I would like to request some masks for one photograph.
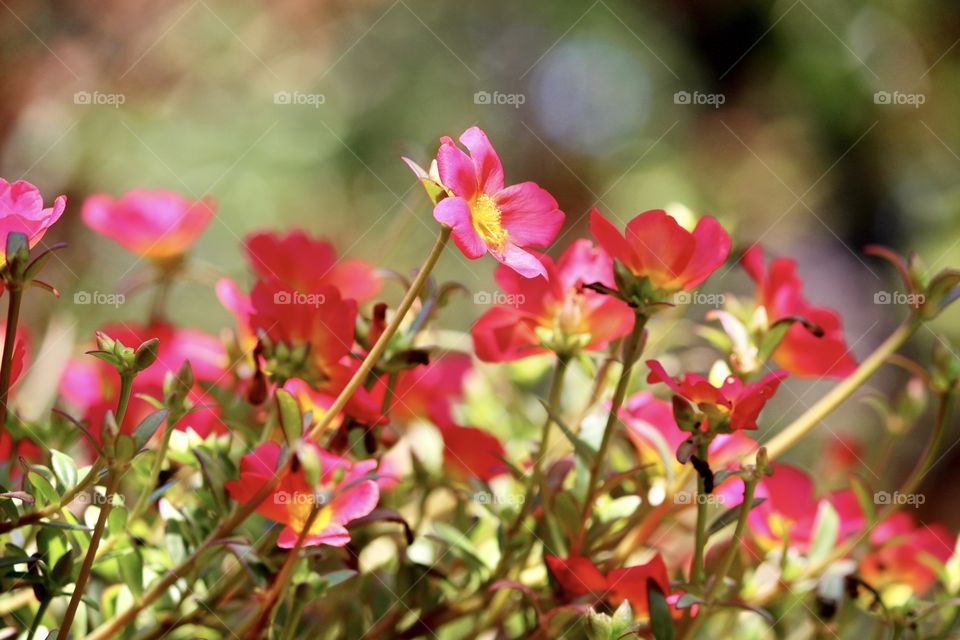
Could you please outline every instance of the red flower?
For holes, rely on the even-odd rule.
[[[37,188],[29,182],[22,180],[11,183],[0,177],[0,265],[4,264],[6,259],[3,249],[6,245],[7,236],[12,232],[18,232],[26,235],[31,249],[41,240],[47,229],[59,219],[66,207],[66,197],[62,195],[56,197],[51,208],[44,208],[42,196]]]
[[[638,278],[646,277],[654,287],[664,292],[694,289],[704,282],[726,259],[729,254],[731,243],[730,237],[716,219],[708,216],[701,218],[692,233],[680,226],[674,218],[662,210],[651,210],[637,216],[626,225],[625,236],[595,208],[591,212],[590,223],[591,232],[603,248]]]
[[[507,304],[498,304],[486,312],[473,327],[472,332],[476,354],[482,360],[493,362],[511,361],[552,351],[572,353],[584,350],[603,350],[610,341],[628,333],[632,327],[634,314],[623,301],[584,289],[581,285],[598,282],[613,287],[613,261],[602,249],[593,246],[589,240],[581,239],[572,243],[556,263],[548,255],[539,256],[548,280],[519,277],[515,271],[505,266],[498,267],[495,275],[498,283],[505,293]]]
[[[941,524],[917,524],[911,515],[903,511],[895,513],[875,528],[870,537],[871,551],[861,560],[860,571],[865,581],[878,588],[894,584],[907,584],[919,595],[925,594],[937,581],[936,565],[944,563],[952,557],[956,538]]]
[[[285,525],[278,539],[278,547],[293,548],[317,501],[322,501],[320,510],[304,540],[304,546],[320,545],[345,546],[351,539],[345,526],[352,521],[367,515],[376,507],[380,495],[377,483],[368,476],[378,468],[375,460],[352,462],[334,455],[311,443],[319,459],[321,468],[320,487],[316,490],[308,484],[302,467],[284,474],[275,490],[260,503],[256,510],[262,516]],[[249,502],[263,485],[271,481],[279,466],[281,447],[275,442],[266,442],[241,458],[239,479],[226,482],[225,486],[231,497],[241,503]]]
[[[26,436],[20,438],[15,442],[9,431],[5,429],[0,432],[0,465],[8,465],[7,474],[12,481],[21,477],[23,472],[19,461],[20,457],[31,463],[39,463],[44,461],[46,456],[46,450]]]
[[[248,235],[244,241],[250,267],[260,280],[277,279],[295,291],[310,291],[323,286],[335,286],[344,298],[363,301],[374,297],[380,290],[382,283],[373,266],[360,259],[338,259],[337,252],[333,244],[321,238],[313,239],[304,230],[294,230],[282,235],[270,232],[264,232]]]
[[[759,245],[752,245],[741,258],[742,266],[756,283],[756,296],[758,303],[765,308],[770,324],[789,317],[800,317],[819,326],[824,334],[819,337],[799,323],[791,326],[773,354],[774,361],[790,373],[805,377],[844,377],[853,372],[857,365],[845,341],[840,316],[832,309],[811,305],[802,294],[803,283],[796,272],[796,262],[788,258],[775,258],[765,269],[763,252]]]
[[[774,372],[767,375],[760,381],[748,384],[743,383],[737,376],[729,375],[720,388],[712,385],[705,377],[687,372],[682,378],[671,378],[657,360],[648,360],[646,363],[650,370],[647,383],[666,383],[675,394],[687,400],[698,407],[705,415],[701,429],[726,427],[733,431],[757,428],[756,421],[765,404],[775,393],[782,379],[786,376],[785,372]]]
[[[550,555],[545,556],[545,561],[563,592],[573,598],[589,596],[595,601],[605,601],[615,608],[625,600],[629,602],[635,614],[645,615],[649,610],[648,599],[648,589],[651,582],[667,597],[671,592],[668,574],[662,558],[658,553],[647,564],[611,570],[606,576],[587,558],[580,556],[571,556],[566,559]]]
[[[133,189],[117,199],[105,194],[92,194],[84,203],[81,215],[85,223],[95,231],[113,240],[130,251],[147,258],[160,259],[175,258],[185,253],[199,238],[213,217],[217,203],[210,197],[197,201],[190,200],[175,192],[164,190]]]
[[[475,477],[487,482],[493,478],[509,470],[503,460],[506,454],[500,441],[492,434],[482,429],[449,424],[438,426],[444,442],[443,460],[446,469],[462,479]]]
[[[452,228],[453,241],[470,260],[480,258],[489,251],[496,259],[525,277],[545,276],[546,272],[541,262],[524,248],[547,246],[553,241],[564,221],[564,215],[551,195],[531,181],[505,187],[503,170],[500,159],[482,130],[474,126],[460,135],[460,142],[469,150],[469,155],[459,148],[451,138],[443,136],[436,158],[442,187],[450,194],[438,202],[433,214],[437,221]]]

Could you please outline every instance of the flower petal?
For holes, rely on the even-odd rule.
[[[532,182],[525,182],[507,187],[497,192],[493,197],[501,213],[501,223],[508,232],[509,241],[519,246],[547,247],[553,241],[563,224],[565,216],[558,208],[557,202],[548,192]]]
[[[473,160],[448,137],[443,137],[437,153],[437,160],[440,177],[444,186],[453,191],[456,196],[469,200],[473,199],[478,192],[478,178]]]
[[[484,255],[487,251],[487,247],[473,227],[470,208],[466,200],[459,197],[449,197],[440,201],[434,208],[434,217],[438,222],[452,228],[452,236],[455,243],[465,256],[471,259],[476,259]]]
[[[504,188],[504,174],[501,161],[485,133],[478,127],[470,127],[460,137],[460,141],[469,151],[475,167],[479,189],[485,193],[492,194]]]

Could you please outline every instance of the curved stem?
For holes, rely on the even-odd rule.
[[[771,460],[777,458],[816,426],[824,418],[832,412],[883,365],[890,356],[895,353],[920,326],[920,321],[912,318],[906,321],[893,333],[849,376],[836,386],[765,445]]]
[[[183,575],[190,571],[204,553],[245,520],[276,487],[284,473],[290,469],[293,458],[289,456],[284,467],[262,486],[246,504],[237,505],[213,532],[179,565],[171,569],[132,606],[103,624],[88,636],[86,640],[106,640],[115,636],[122,629],[136,618],[140,611],[149,606],[160,597]],[[451,228],[443,227],[431,252],[397,310],[392,320],[349,382],[340,393],[323,418],[309,433],[309,437],[314,437],[325,430],[358,389],[383,352],[429,276],[450,236]]]
[[[134,506],[130,511],[127,521],[128,525],[136,521],[146,511],[148,498],[153,492],[159,477],[163,462],[167,452],[174,427],[179,420],[179,416],[174,416],[170,415],[167,420],[166,426],[160,446],[156,453],[146,485],[146,490],[141,492]]]
[[[586,532],[588,522],[592,513],[593,502],[596,496],[598,481],[604,465],[606,455],[618,418],[619,410],[625,397],[635,362],[640,355],[642,339],[647,317],[638,311],[635,316],[634,326],[623,347],[623,367],[611,403],[611,407],[602,436],[600,445],[597,451],[591,468],[585,497],[582,509],[579,535],[573,550],[578,551],[583,542]]]
[[[73,593],[60,625],[57,640],[66,640],[75,615],[91,573],[96,554],[108,517],[113,505],[113,498],[120,480],[120,473],[115,469],[110,469],[106,481],[106,496],[101,508],[88,548],[74,587]]]
[[[326,430],[343,409],[349,400],[359,388],[380,358],[422,289],[449,239],[451,231],[450,227],[443,227],[431,251],[398,307],[393,317],[350,380],[333,403],[327,410],[323,417],[310,431],[308,437],[315,438]]]
[[[12,372],[12,363],[15,346],[17,328],[23,292],[21,286],[8,286],[9,298],[2,359],[0,359],[0,430],[6,429],[8,413],[8,401],[10,381]]]

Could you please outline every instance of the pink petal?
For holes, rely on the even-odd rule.
[[[364,480],[353,486],[337,496],[330,506],[332,510],[332,520],[334,524],[344,525],[354,520],[367,515],[376,508],[380,496],[378,484],[371,480]]]
[[[508,243],[503,254],[492,254],[499,261],[508,266],[524,277],[531,278],[541,276],[548,280],[549,276],[543,264],[537,257],[530,253],[511,243]]]
[[[654,285],[666,289],[680,288],[683,271],[692,257],[696,246],[692,235],[680,226],[675,219],[662,210],[651,210],[638,215],[627,224],[625,236],[627,242],[632,248],[643,271],[639,275],[649,276]]]
[[[523,247],[529,246],[546,247],[553,241],[563,224],[565,216],[558,208],[557,202],[548,192],[532,182],[525,182],[505,188],[494,195],[494,199],[501,212],[501,224],[508,230],[510,242]]]
[[[434,218],[439,222],[452,228],[452,236],[455,243],[465,256],[471,259],[476,259],[484,255],[487,251],[486,245],[474,229],[469,204],[463,198],[455,197],[449,197],[440,201],[434,208]]]
[[[448,137],[443,137],[437,155],[438,169],[442,183],[457,196],[471,201],[478,192],[478,179],[473,160]]]
[[[479,127],[470,127],[460,137],[460,141],[469,151],[476,169],[476,173],[480,190],[489,194],[495,193],[504,188],[504,175],[501,161],[485,133]]]

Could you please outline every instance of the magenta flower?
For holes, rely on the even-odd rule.
[[[545,247],[553,241],[563,223],[565,216],[552,196],[533,182],[526,182],[505,187],[503,170],[500,159],[482,130],[474,126],[460,135],[460,142],[469,150],[469,155],[457,146],[451,138],[443,136],[437,155],[439,177],[448,196],[440,200],[433,211],[436,221],[452,228],[453,241],[468,258],[477,259],[487,253],[525,277],[547,276],[544,266],[526,247]]]
[[[43,208],[43,199],[38,189],[31,183],[21,180],[11,183],[0,177],[0,242],[0,246],[5,246],[7,236],[12,232],[20,232],[28,237],[30,248],[34,247],[42,238],[48,228],[58,220],[64,211],[66,203],[66,196],[60,195],[54,201],[52,207]],[[0,256],[0,265],[6,259]]]
[[[143,257],[161,260],[175,258],[183,254],[196,242],[211,220],[216,209],[216,203],[211,196],[197,201],[190,200],[172,191],[133,189],[117,199],[105,194],[94,194],[87,198],[82,208],[82,218],[91,229],[113,240],[130,251]]]

